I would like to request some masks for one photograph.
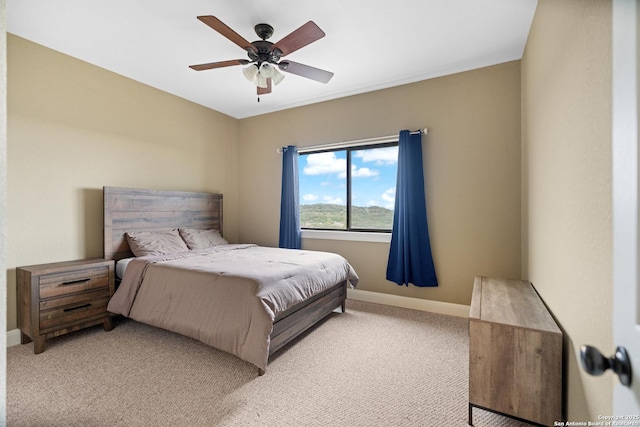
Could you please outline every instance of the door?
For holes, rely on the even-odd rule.
[[[620,381],[616,381],[613,406],[615,415],[624,416],[640,416],[640,262],[639,170],[638,127],[639,78],[638,63],[640,44],[640,7],[635,0],[613,0],[613,7],[612,107],[613,181],[613,283],[614,287],[613,310],[613,336],[615,345],[626,348],[631,362],[632,376],[630,387],[623,386]],[[640,425],[640,420],[634,420],[635,423]]]

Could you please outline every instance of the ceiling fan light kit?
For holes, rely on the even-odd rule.
[[[262,63],[260,67],[259,75],[260,74],[267,78],[271,78],[275,85],[278,85],[283,80],[285,76],[280,73],[272,64],[268,63]]]
[[[259,67],[257,63],[251,64],[247,67],[243,69],[243,73],[246,79],[258,87],[263,88],[267,88],[267,79],[271,79],[276,86],[286,77],[280,73],[274,66],[264,61]]]
[[[274,29],[269,24],[261,23],[254,27],[255,32],[261,40],[249,42],[217,18],[210,15],[196,17],[201,21],[246,51],[249,59],[240,59],[221,61],[189,66],[194,70],[199,71],[238,65],[249,65],[242,70],[246,79],[256,86],[258,95],[271,93],[271,82],[277,85],[285,78],[278,70],[320,82],[326,83],[333,77],[333,73],[313,67],[288,60],[281,62],[281,58],[325,36],[324,32],[312,21],[306,23],[276,43],[266,41],[273,35]]]

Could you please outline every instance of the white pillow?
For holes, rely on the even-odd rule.
[[[229,244],[221,235],[219,231],[213,229],[205,230],[185,228],[179,228],[180,235],[190,250],[204,249],[214,246]]]

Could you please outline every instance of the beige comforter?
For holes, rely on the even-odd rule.
[[[324,252],[272,248],[253,245],[224,245],[204,250],[161,256],[147,256],[134,259],[128,264],[123,280],[108,305],[109,312],[123,315],[144,323],[176,332],[199,340],[214,347],[233,354],[265,371],[269,354],[269,339],[275,318],[290,307],[336,284],[348,280],[354,287],[358,280],[357,274],[344,258],[336,254]]]

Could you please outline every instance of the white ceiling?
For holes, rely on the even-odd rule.
[[[538,0],[265,0],[6,0],[7,28],[10,33],[234,117],[243,118],[496,64],[521,58]],[[258,39],[252,27],[263,22],[274,26],[275,32],[269,41],[276,42],[311,19],[326,33],[325,37],[287,56],[290,60],[334,72],[333,78],[327,85],[284,72],[286,78],[258,103],[255,88],[244,77],[240,66],[201,71],[191,70],[188,65],[234,59],[246,58],[246,53],[236,45],[197,19],[197,15],[214,15],[250,42]]]

